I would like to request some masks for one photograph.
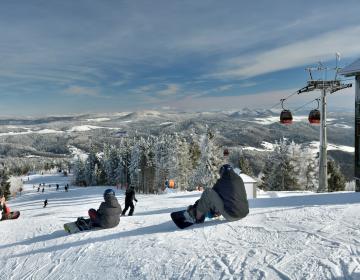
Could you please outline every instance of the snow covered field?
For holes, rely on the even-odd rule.
[[[1,241],[0,246],[0,280],[14,279],[163,279],[360,279],[360,193],[336,193],[330,194],[262,192],[258,198],[250,201],[250,213],[245,219],[230,223],[223,220],[212,221],[183,230],[177,229],[170,219],[169,212],[181,209],[192,203],[200,196],[200,192],[171,193],[162,195],[136,195],[139,201],[133,217],[122,217],[120,223],[116,228],[68,235],[63,229],[63,224],[74,220],[79,216],[85,216],[89,207],[97,208],[102,200],[102,193],[106,187],[70,188],[70,192],[64,192],[63,187],[69,178],[54,175],[32,175],[25,186],[25,193],[10,202],[10,207],[21,211],[20,219],[0,222]],[[45,193],[38,193],[31,186],[45,182]],[[122,191],[117,191],[117,196],[123,207],[124,197]],[[61,183],[61,191],[55,190],[54,183]],[[43,201],[46,197],[50,203],[43,209]],[[50,189],[47,184],[53,184]]]

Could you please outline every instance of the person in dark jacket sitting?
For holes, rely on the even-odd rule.
[[[98,210],[92,209],[89,210],[88,213],[90,217],[91,225],[97,227],[107,228],[111,228],[116,226],[120,223],[121,207],[115,195],[115,191],[111,189],[107,189],[104,193],[104,199],[105,201],[101,203]]]
[[[237,175],[229,164],[224,164],[220,170],[220,177],[212,188],[205,189],[200,198],[194,205],[189,206],[187,210],[190,220],[197,223],[203,222],[207,213],[219,214],[229,221],[235,221],[245,217],[249,212],[249,207],[246,193],[244,183],[239,175]]]
[[[122,215],[126,215],[125,214],[129,207],[130,207],[130,211],[128,215],[131,216],[133,215],[134,209],[134,205],[133,201],[134,199],[137,203],[137,200],[135,196],[135,191],[133,186],[131,186],[126,190],[125,195],[125,207],[122,213]]]

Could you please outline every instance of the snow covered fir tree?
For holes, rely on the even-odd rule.
[[[4,195],[7,200],[10,195],[10,184],[8,181],[9,177],[7,173],[7,171],[4,165],[2,163],[0,166],[0,198]]]
[[[108,185],[134,186],[139,191],[145,193],[157,193],[165,188],[165,182],[170,179],[176,182],[176,188],[181,190],[190,189],[196,189],[200,187],[211,187],[216,181],[219,167],[222,163],[221,154],[221,148],[216,143],[216,138],[214,133],[209,129],[206,134],[200,135],[194,133],[189,137],[185,137],[176,133],[172,134],[163,134],[159,136],[137,137],[132,138],[122,137],[120,145],[116,146],[105,145],[101,151],[96,151],[93,145],[86,160],[77,159],[73,166],[74,180],[77,185],[82,185],[86,186],[103,184]]]

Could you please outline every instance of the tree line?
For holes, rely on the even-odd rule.
[[[200,135],[194,132],[185,137],[177,133],[165,134],[158,136],[153,136],[123,137],[118,145],[107,145],[106,143],[101,151],[97,151],[92,146],[86,160],[77,159],[74,164],[73,168],[75,184],[84,186],[95,185],[127,185],[134,186],[137,191],[145,193],[157,193],[163,189],[167,180],[174,180],[176,187],[181,190],[190,189],[195,189],[199,187],[211,187],[215,182],[217,178],[218,169],[222,162],[220,148],[216,143],[214,134],[209,129],[207,133]]]

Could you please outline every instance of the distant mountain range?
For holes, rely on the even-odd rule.
[[[293,125],[283,125],[279,123],[279,111],[265,110],[252,110],[246,108],[238,111],[204,112],[191,113],[187,112],[151,111],[76,115],[72,116],[52,116],[40,118],[12,118],[0,119],[0,154],[1,158],[12,157],[22,157],[36,155],[51,157],[72,157],[70,146],[74,146],[87,152],[90,143],[101,146],[105,143],[116,144],[118,138],[126,135],[131,136],[135,134],[142,135],[178,132],[186,136],[194,131],[198,133],[205,133],[208,128],[218,135],[219,146],[234,147],[248,147],[257,149],[247,149],[246,152],[250,157],[259,153],[258,149],[263,149],[263,142],[274,143],[283,137],[300,144],[309,145],[309,143],[319,141],[319,126],[309,125],[305,112],[296,112]],[[353,153],[351,149],[354,145],[354,113],[342,112],[328,112],[328,142],[334,145],[350,148],[329,151],[329,155],[333,157],[341,164],[343,171],[350,181],[353,171]],[[256,172],[260,171],[261,166],[254,166]]]

